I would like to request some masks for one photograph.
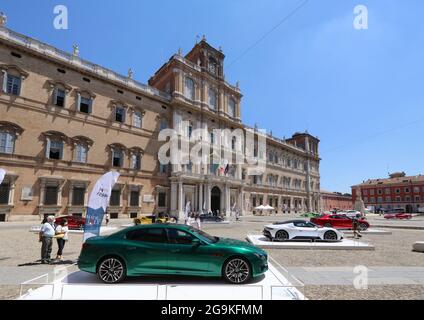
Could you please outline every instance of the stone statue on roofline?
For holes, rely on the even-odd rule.
[[[0,26],[5,26],[7,21],[7,16],[3,13],[5,12],[0,12]]]

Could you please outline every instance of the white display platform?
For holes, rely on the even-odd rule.
[[[364,231],[361,231],[361,234],[368,235],[391,235],[392,233],[392,232],[387,230],[381,229],[376,229],[370,228]],[[339,230],[343,233],[346,234],[353,235],[353,230]]]
[[[101,234],[106,233],[113,231],[117,229],[117,227],[109,227],[103,226],[100,228],[100,232]],[[40,232],[41,226],[33,226],[32,228],[31,226],[30,232],[32,232],[36,233]],[[69,230],[69,233],[79,234],[83,234],[85,232],[82,230]]]
[[[247,240],[256,246],[263,248],[278,249],[305,249],[328,250],[375,250],[375,247],[373,245],[355,240],[348,239],[344,239],[338,242],[319,242],[297,241],[284,241],[286,242],[269,241],[265,236],[261,235],[248,235]]]
[[[269,269],[264,275],[255,279],[251,283],[244,285],[232,285],[219,278],[187,277],[152,277],[148,276],[129,278],[123,283],[114,285],[103,284],[95,275],[80,271],[74,272],[50,284],[43,284],[38,287],[35,283],[27,284],[23,287],[23,295],[18,299],[27,300],[112,300],[211,300],[302,300],[306,299],[299,289],[301,284],[293,285],[270,263]],[[29,286],[34,289],[28,290]]]

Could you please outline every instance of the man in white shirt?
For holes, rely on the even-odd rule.
[[[40,242],[42,242],[41,253],[41,263],[44,264],[49,263],[51,259],[51,253],[52,249],[53,237],[55,236],[55,232],[54,223],[55,219],[54,216],[48,216],[47,218],[47,222],[44,223],[41,228],[40,233]]]

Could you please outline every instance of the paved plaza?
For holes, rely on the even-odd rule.
[[[392,234],[364,234],[362,241],[372,243],[375,247],[374,251],[287,249],[265,249],[269,254],[271,264],[284,271],[290,276],[304,284],[304,294],[309,299],[424,299],[424,253],[412,252],[412,243],[424,240],[424,217],[416,217],[410,221],[384,221],[378,216],[367,217],[373,227],[376,223],[388,225]],[[42,265],[38,262],[40,247],[37,234],[28,230],[37,223],[0,223],[0,240],[2,244],[0,251],[0,298],[5,299],[18,298],[21,283],[42,275],[52,273],[60,267],[71,267],[78,257],[82,242],[82,235],[72,233],[64,251],[64,263],[56,265]],[[261,234],[264,225],[270,222],[298,218],[294,215],[254,216],[243,217],[241,221],[220,225],[212,224],[204,225],[204,230],[214,235],[244,240],[248,234]],[[368,289],[356,290],[353,285],[356,275],[354,268],[360,266],[366,266]],[[130,220],[112,220],[111,225],[119,228],[124,224],[129,224]],[[414,226],[414,229],[393,228],[406,225]],[[53,256],[58,248],[54,243]],[[346,238],[350,239],[352,235],[346,234]]]

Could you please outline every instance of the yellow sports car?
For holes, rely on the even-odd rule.
[[[170,221],[170,218],[167,216],[157,217],[154,215],[150,215],[148,216],[144,216],[139,218],[135,218],[134,220],[134,224],[136,225],[143,224],[162,223],[166,223]]]

